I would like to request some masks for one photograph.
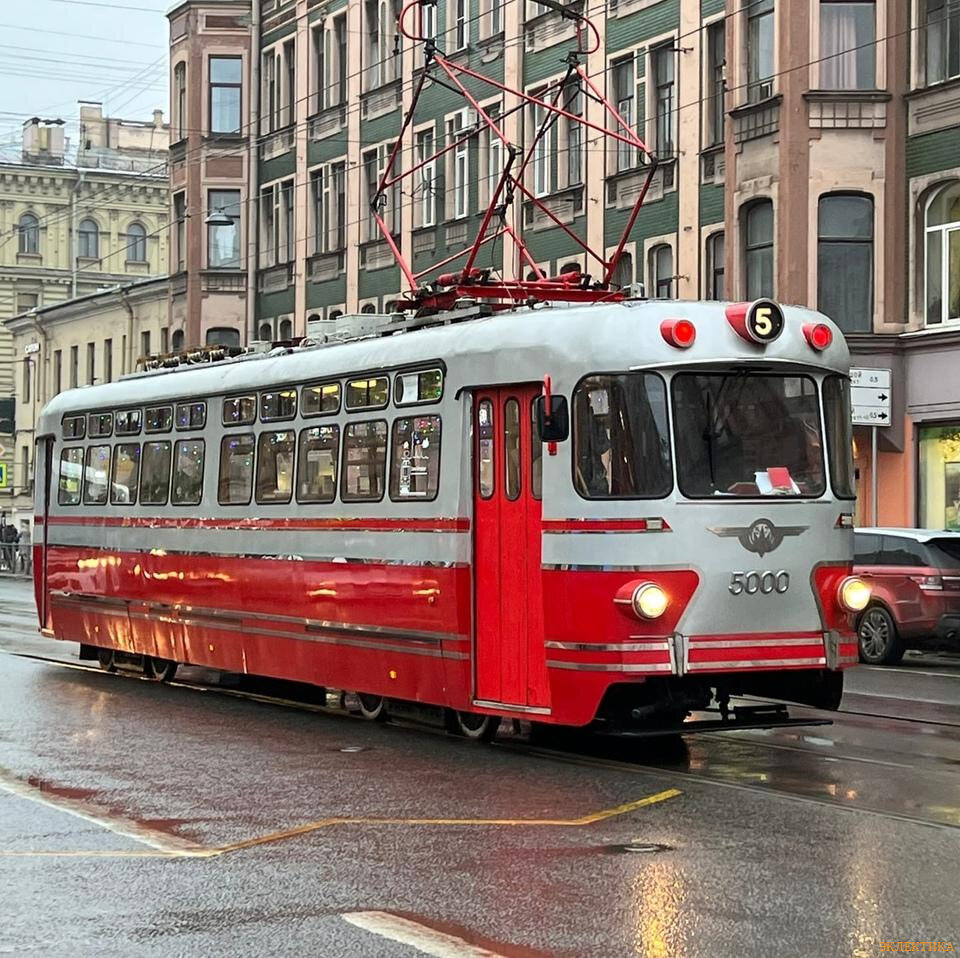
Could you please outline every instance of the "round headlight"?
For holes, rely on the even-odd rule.
[[[667,595],[661,587],[652,583],[646,583],[637,587],[633,594],[633,608],[638,616],[648,619],[655,619],[660,617],[666,610],[668,603]]]
[[[848,576],[840,583],[838,591],[838,601],[845,610],[856,613],[864,610],[871,599],[871,587],[860,578],[855,576]]]

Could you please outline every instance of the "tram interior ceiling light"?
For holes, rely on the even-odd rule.
[[[804,324],[802,328],[804,337],[811,348],[818,352],[821,352],[830,346],[833,340],[833,333],[828,325],[821,323],[814,324]]]
[[[666,610],[669,600],[664,590],[659,586],[653,583],[644,583],[635,589],[632,602],[634,610],[639,617],[647,619],[656,619],[662,616]]]
[[[841,581],[838,590],[838,600],[840,604],[846,611],[855,613],[863,611],[869,603],[871,596],[870,586],[861,578],[854,576],[848,576]]]
[[[677,348],[686,349],[694,344],[696,337],[696,329],[693,323],[687,319],[666,319],[660,325],[661,335],[668,344]]]

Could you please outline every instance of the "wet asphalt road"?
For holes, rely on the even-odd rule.
[[[170,955],[467,956],[624,956],[879,955],[884,941],[941,941],[960,949],[960,658],[911,655],[900,669],[858,669],[848,675],[848,693],[832,726],[689,736],[682,747],[568,742],[552,752],[507,734],[487,748],[419,727],[365,724],[351,716],[253,700],[231,690],[186,683],[168,686],[76,668],[76,648],[37,637],[29,583],[0,579],[0,954],[85,956]]]

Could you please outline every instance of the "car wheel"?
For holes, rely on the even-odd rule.
[[[903,659],[904,647],[898,633],[893,618],[887,610],[881,606],[870,606],[861,617],[858,629],[859,648],[861,661],[872,665],[895,665]]]

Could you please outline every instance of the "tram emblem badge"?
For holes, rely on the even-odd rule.
[[[808,529],[808,526],[785,526],[777,527],[770,519],[762,518],[756,520],[747,527],[708,527],[708,531],[720,537],[736,537],[745,549],[761,557],[776,550],[786,537],[798,536]]]

